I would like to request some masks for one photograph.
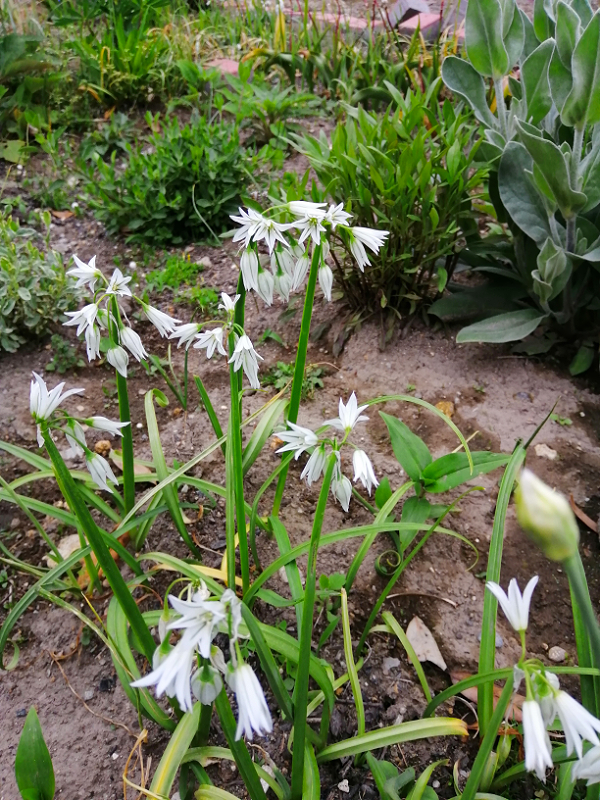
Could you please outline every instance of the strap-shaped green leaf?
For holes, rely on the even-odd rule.
[[[35,708],[32,706],[29,710],[17,749],[15,763],[15,777],[20,792],[23,798],[35,798],[39,800],[53,800],[55,789],[55,777],[51,758]]]
[[[553,39],[549,39],[544,42],[526,58],[521,67],[521,80],[524,88],[527,111],[527,121],[536,125],[547,115],[552,106],[552,99],[549,80],[549,67],[555,45]]]
[[[172,786],[179,768],[198,729],[202,704],[196,703],[191,712],[183,715],[171,737],[154,775],[150,788],[154,795],[169,797]]]
[[[510,68],[509,57],[503,42],[503,24],[502,9],[499,0],[469,0],[465,22],[465,35],[467,54],[475,70],[485,77],[490,77],[498,79],[504,76]]]
[[[442,77],[445,84],[452,92],[465,100],[473,110],[477,119],[485,125],[491,128],[497,128],[497,119],[487,105],[485,84],[481,75],[465,60],[452,55],[444,60],[442,67]]]
[[[573,52],[571,67],[573,85],[570,93],[566,100],[561,114],[561,118],[564,124],[581,129],[587,124],[595,124],[600,122],[600,10],[594,16],[582,34]]]

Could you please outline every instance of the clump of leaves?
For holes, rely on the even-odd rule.
[[[293,377],[295,367],[294,363],[288,364],[284,362],[278,361],[276,366],[272,367],[262,380],[263,385],[271,385],[278,391],[282,390],[289,384]],[[325,376],[325,370],[319,366],[308,365],[306,369],[302,387],[302,399],[313,398],[316,390],[324,387],[322,376]]]
[[[31,229],[23,228],[10,216],[0,215],[0,350],[14,352],[29,338],[47,333],[52,324],[60,321],[64,313],[77,305],[79,298],[74,282],[66,276],[65,268],[60,254],[50,250],[43,252],[36,247],[31,240],[37,233]],[[50,216],[46,212],[43,216],[46,226],[50,225]]]
[[[204,286],[193,286],[181,293],[177,299],[190,304],[196,306],[198,311],[201,316],[210,316],[215,314],[217,310],[219,302],[219,296],[216,290],[210,287]]]
[[[185,257],[179,254],[175,254],[168,257],[163,268],[154,270],[147,275],[148,291],[163,291],[168,288],[174,290],[178,289],[183,284],[189,286],[196,283],[197,275],[204,270],[204,266],[200,263],[192,262],[189,253]]]
[[[126,153],[127,145],[131,143],[135,137],[135,124],[124,112],[116,112],[111,115],[109,120],[101,120],[96,130],[92,131],[82,140],[79,155],[84,161],[89,161],[96,153],[103,158],[110,157],[114,151],[122,155]]]
[[[45,369],[50,372],[55,371],[62,374],[75,369],[84,367],[86,363],[79,353],[77,347],[72,345],[67,339],[55,333],[51,338],[51,347],[53,354],[52,360],[46,365]]]
[[[213,238],[230,226],[229,215],[236,210],[240,196],[249,178],[245,163],[245,151],[240,145],[237,125],[227,122],[210,122],[196,115],[189,124],[182,127],[176,117],[165,120],[162,125],[148,113],[146,120],[154,131],[144,148],[127,145],[128,162],[124,170],[119,169],[114,152],[109,163],[104,163],[97,155],[88,171],[89,204],[110,233],[122,231],[128,234],[128,241],[147,241],[157,245],[174,245]]]

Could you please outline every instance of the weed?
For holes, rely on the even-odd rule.
[[[183,284],[189,286],[195,283],[199,273],[203,271],[204,266],[196,262],[192,262],[189,254],[186,256],[176,254],[168,257],[163,268],[154,270],[147,275],[148,292],[163,291],[168,288],[174,290],[178,289]]]
[[[271,385],[278,391],[284,389],[291,381],[294,374],[295,364],[278,361],[276,366],[272,367],[265,376],[262,382],[266,385]],[[313,398],[316,390],[324,387],[323,378],[325,371],[323,368],[312,365],[306,367],[304,378],[302,385],[302,399]]]
[[[51,338],[51,348],[53,352],[52,360],[45,367],[46,371],[52,372],[55,371],[62,374],[75,369],[84,367],[86,363],[83,358],[79,355],[78,348],[72,345],[60,335],[54,334]]]

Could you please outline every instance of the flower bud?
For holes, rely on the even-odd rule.
[[[575,517],[567,499],[563,494],[556,492],[527,469],[523,468],[515,494],[517,517],[520,525],[549,559],[562,562],[577,552],[579,541],[579,530]]]

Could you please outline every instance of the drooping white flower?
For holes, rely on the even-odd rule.
[[[226,293],[221,291],[221,303],[219,303],[218,308],[224,310],[229,313],[233,313],[235,310],[235,306],[241,295],[237,294],[232,298]]]
[[[270,272],[259,267],[258,274],[256,291],[263,300],[268,306],[271,306],[273,302],[274,282],[274,278]]]
[[[100,356],[100,346],[101,336],[99,328],[97,325],[93,324],[88,326],[85,331],[86,350],[88,361],[94,360]]]
[[[232,589],[226,589],[221,596],[220,601],[225,609],[228,616],[227,625],[227,632],[230,638],[230,645],[238,639],[240,634],[239,630],[242,619],[242,604]],[[213,663],[215,663],[213,653]]]
[[[373,252],[377,254],[389,235],[389,231],[379,231],[374,229],[361,227],[353,227],[348,229],[350,249],[355,259],[360,270],[363,271],[365,266],[370,266],[370,262],[365,249],[365,245]]]
[[[271,254],[273,249],[278,241],[288,247],[288,242],[283,234],[291,225],[279,223],[250,208],[246,211],[240,208],[240,216],[231,215],[231,219],[242,227],[234,234],[233,241],[235,242],[243,239],[246,249],[252,240],[257,242],[264,240]]]
[[[244,239],[244,247],[247,249],[251,241],[258,228],[263,222],[264,218],[262,214],[249,207],[247,211],[240,207],[239,210],[239,216],[233,215],[229,217],[241,227],[236,231],[233,237],[233,243]]]
[[[285,302],[288,302],[290,293],[292,286],[292,277],[286,272],[280,269],[274,277],[274,288],[275,290]]]
[[[196,649],[191,636],[186,633],[178,643],[170,649],[166,641],[155,652],[152,671],[136,681],[130,684],[134,687],[139,688],[155,686],[156,696],[160,697],[165,693],[170,697],[175,697],[183,712],[191,712],[193,705],[191,690],[191,671],[196,658]]]
[[[196,671],[192,677],[191,682],[191,688],[192,692],[198,701],[204,705],[211,705],[220,693],[223,687],[223,681],[219,672],[210,665],[207,664]]]
[[[142,302],[142,308],[147,318],[159,332],[162,338],[163,337],[170,335],[181,322],[181,320],[174,318],[154,307]]]
[[[539,705],[535,700],[524,700],[522,708],[525,756],[525,766],[528,771],[535,772],[540,781],[545,782],[546,769],[553,766],[550,741],[544,723]]]
[[[206,348],[206,355],[208,359],[212,358],[216,349],[221,355],[228,356],[223,344],[223,330],[221,327],[206,331],[198,334],[196,343],[193,345],[195,349],[201,349]]]
[[[368,420],[369,418],[361,413],[369,407],[366,405],[358,406],[357,399],[354,391],[349,399],[347,404],[344,404],[342,399],[339,400],[339,414],[338,418],[327,420],[325,424],[329,425],[342,432],[349,433],[355,426],[359,422]]]
[[[107,361],[116,369],[119,374],[126,378],[127,376],[127,370],[129,359],[127,352],[122,346],[110,346],[106,354]]]
[[[318,203],[307,201],[292,201],[287,203],[287,207],[294,216],[303,217],[310,215],[311,216],[325,216],[325,212],[323,210],[327,203]]]
[[[130,422],[117,422],[102,416],[93,416],[83,421],[85,425],[92,428],[103,431],[111,435],[123,436],[122,428],[130,425]]]
[[[116,268],[113,273],[113,274],[105,291],[107,295],[124,296],[132,297],[131,289],[127,285],[131,280],[131,276],[124,276],[120,269]]]
[[[103,277],[101,271],[95,266],[96,258],[95,254],[87,264],[75,255],[72,256],[76,266],[68,270],[66,274],[77,278],[76,289],[88,284],[91,292],[93,292],[98,279]]]
[[[143,343],[139,335],[131,328],[125,325],[119,332],[121,344],[125,346],[131,353],[135,357],[138,362],[148,357],[148,355],[144,348]]]
[[[314,212],[297,221],[295,225],[296,228],[302,231],[298,241],[300,245],[310,236],[315,244],[318,245],[321,243],[321,233],[325,232],[326,228],[322,224],[325,214],[322,212],[318,214],[314,213]]]
[[[271,268],[274,275],[282,271],[291,279],[293,277],[295,265],[294,257],[295,253],[278,246],[271,255]]]
[[[309,487],[321,477],[325,468],[327,461],[327,457],[324,444],[316,448],[315,449],[309,458],[301,474],[301,479],[306,479],[307,484]]]
[[[581,779],[587,781],[588,786],[598,783],[600,783],[600,746],[595,746],[590,749],[580,760],[576,762],[572,770],[571,779],[574,781]]]
[[[337,225],[347,225],[348,221],[352,218],[352,214],[348,213],[343,210],[343,203],[339,203],[338,205],[331,204],[325,215],[325,220],[330,223],[333,231]]]
[[[242,367],[252,387],[257,390],[260,389],[260,383],[258,379],[258,359],[264,360],[255,350],[251,341],[247,335],[243,334],[237,340],[233,354],[229,361],[233,366],[234,371],[238,371]]]
[[[318,272],[318,280],[324,295],[328,302],[331,302],[332,297],[333,273],[331,269],[327,264],[324,263],[320,265]]]
[[[169,338],[175,339],[179,339],[177,347],[179,348],[182,344],[186,344],[186,350],[188,350],[194,340],[197,336],[200,330],[200,326],[196,323],[187,323],[176,327],[171,334]]]
[[[244,249],[240,258],[240,267],[244,286],[247,291],[258,289],[258,270],[259,264],[257,255],[254,249]]]
[[[350,480],[345,476],[340,474],[334,477],[331,482],[331,491],[336,500],[338,500],[344,511],[348,512],[352,493],[352,486]]]
[[[74,452],[79,457],[83,456],[86,444],[85,433],[80,423],[74,419],[69,419],[64,429],[63,429],[69,445]]]
[[[117,486],[118,481],[112,470],[108,461],[97,453],[88,453],[86,456],[86,466],[93,480],[99,488],[112,493],[113,489],[109,484],[109,482]]]
[[[307,251],[300,252],[300,254],[296,262],[292,278],[292,284],[291,291],[297,291],[303,284],[310,267],[310,257]]]
[[[212,640],[218,631],[218,624],[225,620],[226,614],[223,604],[217,600],[206,600],[201,593],[195,593],[186,601],[169,594],[169,601],[172,607],[181,616],[167,624],[167,630],[183,629],[191,638],[196,648],[204,658],[210,658]]]
[[[353,458],[354,478],[354,482],[361,481],[363,485],[368,491],[369,495],[373,486],[378,486],[379,484],[374,472],[372,464],[366,453],[359,449],[354,451]]]
[[[93,302],[74,312],[66,312],[67,317],[68,316],[72,318],[64,323],[64,326],[77,326],[76,334],[79,336],[86,329],[94,325],[98,311],[98,305]]]
[[[486,587],[492,592],[499,602],[504,613],[509,622],[515,631],[526,631],[528,624],[529,609],[533,592],[538,581],[538,576],[534,576],[528,583],[523,594],[521,594],[517,582],[514,578],[509,582],[508,596],[499,585],[490,581],[486,582]]]
[[[252,740],[254,731],[260,736],[271,732],[273,728],[272,718],[260,683],[251,667],[245,663],[241,663],[234,669],[229,669],[227,673],[227,682],[235,694],[238,708],[238,723],[235,737],[238,741],[243,735]]]
[[[30,412],[37,425],[37,438],[38,444],[41,448],[44,443],[41,431],[40,421],[44,420],[48,420],[63,401],[70,396],[83,393],[84,388],[70,389],[63,393],[64,382],[59,383],[55,388],[49,391],[45,382],[37,373],[33,372],[34,379],[30,383]]]
[[[277,453],[290,452],[295,451],[294,459],[298,460],[299,456],[309,448],[318,445],[318,437],[313,431],[309,429],[288,421],[288,425],[290,429],[276,434],[277,437],[287,443],[276,451]]]
[[[553,673],[545,671],[543,675],[537,672],[531,673],[531,683],[533,690],[534,698],[538,703],[540,707],[545,727],[547,727],[554,722],[557,711],[555,699],[560,686],[558,677]]]
[[[600,745],[597,733],[600,729],[600,721],[589,712],[579,703],[563,690],[559,690],[554,699],[556,708],[566,739],[567,756],[576,751],[578,758],[582,758],[582,739],[585,739],[595,745]]]
[[[355,259],[360,270],[364,272],[365,266],[370,266],[371,264],[363,244],[358,240],[351,238],[350,241],[350,250]]]

